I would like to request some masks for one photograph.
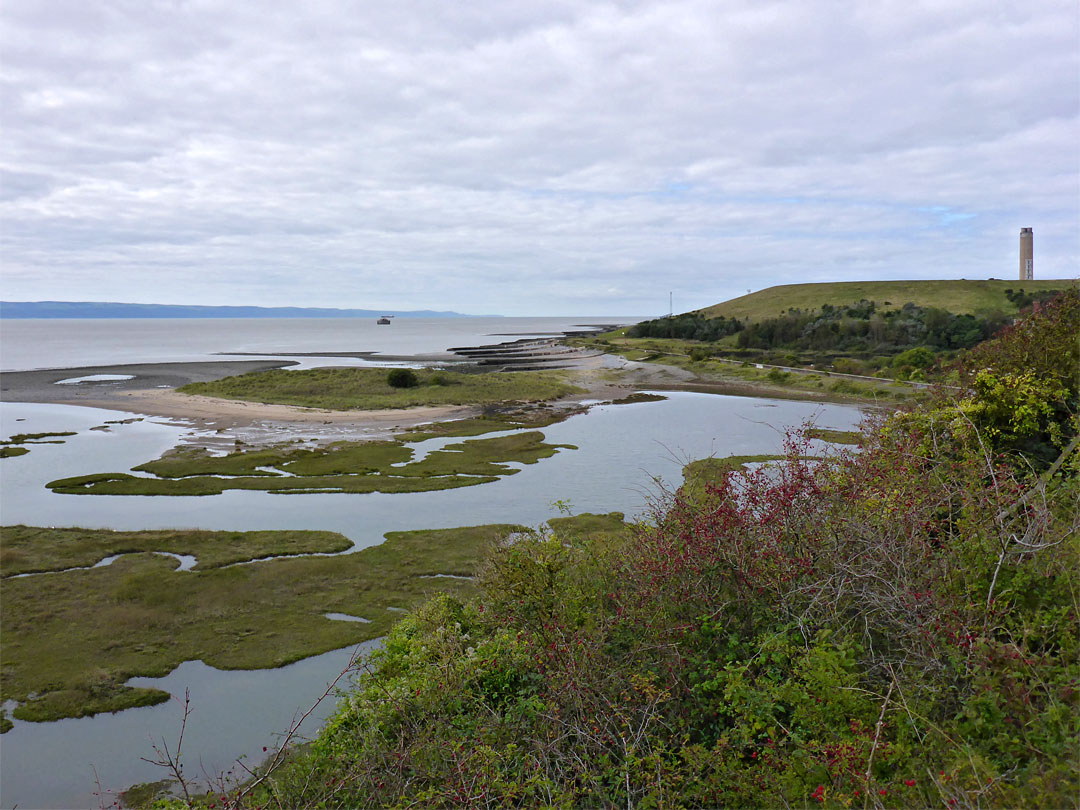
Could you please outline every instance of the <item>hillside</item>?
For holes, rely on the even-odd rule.
[[[845,306],[864,300],[874,300],[882,310],[897,309],[909,302],[924,307],[937,307],[958,314],[973,314],[979,310],[998,309],[1007,314],[1015,313],[1018,308],[1006,297],[1006,290],[1033,292],[1045,290],[1060,289],[1079,284],[1077,279],[1023,281],[1013,280],[950,280],[845,282],[780,285],[701,309],[696,312],[710,318],[720,316],[755,321],[779,315],[791,308],[806,310],[819,309],[822,305]]]

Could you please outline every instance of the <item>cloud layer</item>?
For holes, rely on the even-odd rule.
[[[1080,15],[1073,0],[1020,4],[978,0],[854,3],[836,0],[683,2],[401,3],[324,0],[236,3],[220,0],[7,0],[2,11],[0,198],[4,298],[450,309],[511,314],[642,314],[666,310],[668,290],[685,310],[776,283],[857,279],[1016,277],[1019,227],[1035,228],[1036,277],[1076,277],[1080,263],[1080,60]]]

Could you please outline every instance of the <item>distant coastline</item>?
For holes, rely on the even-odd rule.
[[[156,319],[177,318],[376,318],[386,315],[409,317],[440,318],[476,317],[452,311],[417,310],[413,311],[288,307],[170,305],[160,304],[142,304],[107,302],[61,302],[57,301],[17,302],[1,301],[0,306],[0,317],[12,319],[109,319],[132,318]]]

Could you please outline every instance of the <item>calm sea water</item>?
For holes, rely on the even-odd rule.
[[[445,353],[448,348],[500,342],[532,334],[557,335],[585,324],[633,323],[640,318],[583,317],[546,318],[395,318],[391,326],[379,326],[371,319],[0,319],[0,369],[5,371],[153,362],[180,362],[230,359],[222,353],[256,353],[274,356],[281,352],[375,352],[394,355]],[[336,366],[350,361],[335,359]]]
[[[57,477],[104,471],[122,471],[162,454],[194,429],[183,423],[154,418],[92,431],[122,417],[114,412],[72,406],[0,403],[0,430],[5,438],[15,432],[78,431],[63,444],[34,446],[28,455],[0,461],[0,517],[4,524],[104,527],[128,529],[180,527],[211,529],[327,529],[342,532],[362,548],[379,542],[386,531],[512,522],[536,525],[556,515],[555,500],[569,501],[575,511],[642,513],[662,482],[675,487],[685,461],[709,455],[766,453],[779,450],[785,428],[811,420],[823,427],[849,429],[860,421],[861,411],[852,407],[675,392],[666,401],[596,408],[543,430],[551,442],[576,446],[491,484],[442,492],[397,494],[291,495],[236,491],[213,497],[116,497],[56,495],[43,486]],[[152,743],[176,737],[181,709],[176,702],[109,715],[44,724],[20,723],[0,738],[0,806],[5,807],[96,807],[95,773],[106,790],[162,778],[164,773],[139,759],[152,756]],[[280,670],[221,672],[191,661],[156,682],[179,698],[190,688],[194,709],[184,740],[190,768],[204,767],[211,773],[228,770],[237,756],[257,759],[300,708],[306,708],[340,671],[351,651],[331,652]],[[20,357],[19,367],[53,367],[176,359],[204,359],[227,345],[230,350],[345,351],[355,348],[350,335],[334,339],[333,322],[211,322],[220,331],[208,339],[192,321],[170,322],[192,330],[191,346],[162,332],[162,322],[22,322],[57,328],[57,355],[41,354],[41,347],[5,345],[5,356]],[[429,322],[429,329],[399,330],[405,319],[388,328],[397,338],[372,330],[387,353],[426,353],[462,343],[490,342],[499,331],[557,331],[588,319],[502,319]],[[78,346],[80,332],[106,354],[90,355]],[[146,334],[162,335],[161,345],[125,345]],[[273,333],[275,323],[292,330],[296,345]],[[312,719],[316,725],[334,708],[329,701]],[[24,340],[36,327],[14,331]],[[236,342],[220,343],[223,334]]]

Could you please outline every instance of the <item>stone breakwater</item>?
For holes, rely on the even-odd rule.
[[[523,338],[518,340],[474,347],[459,347],[450,349],[454,354],[474,363],[483,370],[506,371],[544,370],[581,367],[588,359],[602,357],[602,352],[563,345],[560,338]]]

